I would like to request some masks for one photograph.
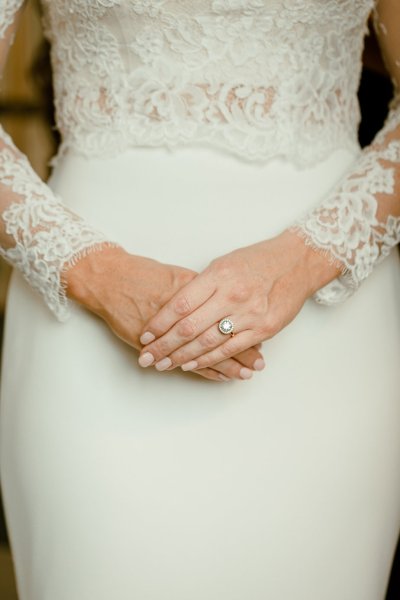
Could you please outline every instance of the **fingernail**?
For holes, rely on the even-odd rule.
[[[219,374],[218,377],[221,381],[230,381],[232,380],[228,377],[222,374]]]
[[[240,371],[240,377],[243,379],[248,379],[252,378],[253,374],[253,371],[245,367],[242,367]]]
[[[265,367],[265,362],[263,359],[259,358],[258,360],[257,358],[253,365],[253,369],[257,371],[260,371],[264,369]]]
[[[140,338],[140,342],[144,345],[146,345],[152,342],[156,339],[154,334],[153,334],[149,332],[145,332]]]
[[[168,369],[172,364],[172,360],[168,357],[167,357],[156,363],[155,367],[158,371],[162,371]]]
[[[139,357],[138,361],[140,366],[143,367],[147,367],[151,365],[154,361],[154,357],[151,353],[147,352],[145,353]]]
[[[188,371],[196,369],[198,366],[198,362],[193,360],[189,362],[182,365],[181,368],[184,371]]]

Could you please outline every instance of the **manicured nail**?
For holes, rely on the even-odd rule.
[[[198,365],[197,361],[193,360],[189,362],[182,365],[181,368],[184,371],[190,371],[195,369],[199,366]]]
[[[240,377],[243,379],[248,379],[252,378],[253,374],[253,371],[245,367],[242,367],[240,371]]]
[[[228,377],[222,374],[219,374],[218,377],[219,380],[224,381],[230,381],[232,380]]]
[[[144,345],[146,345],[152,342],[156,339],[154,334],[153,334],[149,332],[145,332],[140,338],[140,342]]]
[[[263,359],[259,358],[258,360],[257,358],[253,365],[253,369],[257,371],[260,371],[264,369],[265,367],[265,362]]]
[[[147,367],[153,364],[154,360],[154,356],[151,353],[147,352],[145,353],[139,357],[138,361],[140,366],[143,367]]]
[[[172,364],[172,360],[168,357],[165,358],[155,364],[155,368],[159,371],[163,371],[169,368]]]

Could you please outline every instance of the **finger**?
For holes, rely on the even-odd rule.
[[[176,323],[190,314],[210,298],[215,291],[215,285],[205,276],[199,275],[175,294],[146,325],[140,340],[142,344],[149,344],[153,340],[158,338],[164,334]]]
[[[239,362],[244,366],[248,368],[252,369],[256,371],[262,371],[265,367],[265,362],[263,356],[256,347],[252,347],[234,356],[234,359]]]
[[[204,342],[205,345],[202,352],[197,352],[196,356],[200,354],[204,353],[204,349],[209,350],[218,345],[224,340],[224,335],[219,330],[217,324],[221,318],[221,301],[216,294],[204,304],[192,313],[175,324],[169,331],[153,342],[142,348],[140,355],[139,364],[143,367],[156,363],[169,356],[175,351],[196,339],[204,332],[210,329],[211,333],[200,340],[200,344]],[[186,355],[179,364],[190,359]]]
[[[213,381],[220,382],[226,382],[231,381],[231,379],[223,374],[213,369],[208,368],[204,369],[198,370],[192,372],[204,378]]]
[[[251,379],[255,371],[250,368],[244,366],[234,358],[223,361],[218,364],[213,366],[213,369],[224,375],[226,377],[230,379],[235,379],[244,380]]]
[[[182,370],[186,371],[191,370],[197,370],[200,368],[213,367],[219,363],[238,354],[255,345],[259,340],[253,330],[248,330],[239,333],[213,350],[198,357],[181,366]]]
[[[226,342],[227,335],[221,333],[215,321],[209,328],[194,339],[186,344],[182,345],[176,350],[170,353],[167,358],[163,358],[155,363],[155,367],[159,370],[164,370],[164,368],[175,368],[204,355],[215,348]],[[242,328],[246,329],[248,325],[245,321],[246,317],[238,317],[237,322],[242,323]],[[160,341],[160,344],[163,344],[165,335]]]

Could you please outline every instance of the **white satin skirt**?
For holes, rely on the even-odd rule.
[[[262,347],[268,367],[249,381],[216,384],[178,370],[166,374],[138,367],[136,352],[119,340],[99,318],[74,304],[69,322],[57,323],[38,295],[14,272],[9,292],[5,332],[1,406],[1,479],[20,600],[383,600],[400,523],[400,266],[397,252],[393,252],[349,301],[334,307],[322,307],[310,300],[293,323]],[[70,154],[60,159],[49,183],[66,204],[132,252],[201,271],[213,257],[277,234],[323,197],[356,157],[342,149],[312,168],[300,170],[278,159],[265,166],[249,163],[210,148],[193,147],[170,150],[138,147],[112,159],[87,159]]]

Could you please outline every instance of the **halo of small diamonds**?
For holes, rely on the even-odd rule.
[[[224,318],[219,322],[218,327],[220,332],[226,335],[232,334],[234,329],[234,325],[232,321],[228,318]]]

